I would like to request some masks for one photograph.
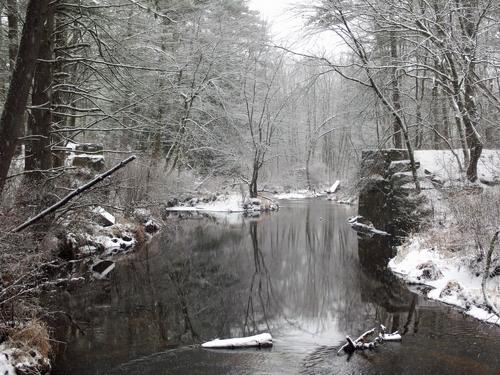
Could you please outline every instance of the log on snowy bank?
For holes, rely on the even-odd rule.
[[[334,184],[325,192],[328,194],[332,194],[336,193],[337,190],[340,184],[340,181],[338,180],[336,180]]]
[[[268,333],[261,334],[242,338],[224,339],[217,339],[201,344],[202,348],[219,349],[231,349],[240,348],[263,347],[271,347],[273,344],[272,336]]]

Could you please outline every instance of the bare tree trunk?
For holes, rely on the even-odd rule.
[[[38,62],[36,67],[32,92],[32,109],[29,117],[28,126],[31,138],[27,145],[26,151],[25,170],[49,170],[52,166],[52,157],[50,145],[50,131],[52,120],[52,113],[51,109],[52,97],[52,63],[46,62],[53,59],[53,43],[52,36],[54,21],[54,9],[52,5],[47,8],[46,21],[40,36],[41,42],[39,56],[39,60],[46,60]],[[35,179],[41,177],[38,173],[28,174]]]
[[[441,94],[439,97],[441,101],[441,109],[442,123],[443,127],[442,132],[443,135],[449,142],[450,138],[450,130],[449,109],[447,100],[446,95],[441,89]]]
[[[17,58],[15,68],[13,72],[7,97],[0,120],[0,194],[3,190],[6,179],[15,150],[18,136],[22,131],[22,126],[23,116],[32,80],[40,45],[40,36],[45,20],[49,0],[30,0],[27,7],[26,16]]]
[[[397,45],[397,41],[394,32],[390,32],[390,40],[391,62],[393,66],[392,71],[392,99],[394,111],[399,114],[401,110],[400,94],[399,83],[399,74],[396,67],[397,63],[398,56]],[[393,137],[394,147],[398,148],[402,148],[402,143],[401,130],[402,126],[401,121],[401,117],[393,114]]]
[[[0,101],[3,102],[5,97],[5,86],[6,80],[4,80],[4,75],[3,73],[0,77]],[[3,16],[4,4],[0,3],[0,30],[3,31],[3,24],[2,19],[3,21]],[[0,31],[0,51],[3,51],[4,45],[4,33]]]
[[[438,134],[441,134],[441,127],[439,126],[440,120],[438,102],[438,86],[436,78],[433,83],[431,94],[431,107],[432,119],[433,123],[431,125],[435,130],[433,138],[433,149],[439,149],[441,144],[441,139]]]
[[[310,175],[310,162],[312,154],[312,145],[309,145],[308,147],[306,161],[306,172],[307,188],[308,190],[312,190],[312,187]]]
[[[422,81],[422,85],[419,81],[419,78],[415,78],[415,90],[416,112],[416,143],[415,148],[419,149],[423,147],[424,139],[424,133],[422,121],[422,103],[424,91],[423,80]]]
[[[14,69],[14,68],[18,51],[18,14],[18,9],[17,0],[8,0],[7,3],[8,34],[9,42],[9,64],[11,73]]]
[[[466,38],[465,42],[467,47],[464,50],[468,63],[468,70],[464,82],[464,112],[463,116],[466,133],[467,141],[470,148],[470,160],[466,173],[468,180],[473,182],[477,180],[477,165],[483,149],[483,144],[481,140],[477,129],[479,124],[478,117],[476,100],[475,79],[475,55],[477,31],[477,24],[474,15],[474,10],[479,7],[478,0],[462,0],[463,10],[464,14],[460,18],[463,33]]]
[[[249,189],[250,197],[252,198],[256,198],[258,193],[258,188],[257,184],[258,182],[259,168],[259,164],[258,160],[254,160],[253,167],[252,176],[251,180],[249,184]]]

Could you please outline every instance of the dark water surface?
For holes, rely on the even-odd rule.
[[[384,268],[392,252],[388,244],[375,240],[359,240],[346,223],[347,218],[355,214],[353,209],[322,200],[282,202],[280,212],[257,219],[246,219],[233,215],[228,218],[190,218],[174,221],[176,226],[156,236],[150,245],[120,260],[109,281],[91,283],[75,291],[58,297],[58,303],[71,315],[81,330],[72,325],[59,327],[59,336],[67,343],[61,346],[54,374],[322,374],[500,374],[500,329],[476,321],[451,308],[430,302],[412,293]],[[380,323],[404,333],[403,343],[386,343],[374,351],[358,353],[349,358],[335,355],[346,334],[356,336]],[[273,335],[276,344],[272,349],[212,351],[204,350],[195,344],[215,338],[236,337],[268,331]]]

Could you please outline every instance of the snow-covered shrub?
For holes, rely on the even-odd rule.
[[[475,188],[471,189],[467,188],[448,194],[448,203],[453,216],[453,221],[457,228],[454,232],[457,241],[461,243],[461,247],[467,249],[467,254],[473,257],[477,263],[481,263],[484,255],[488,248],[493,234],[500,225],[500,187],[489,187],[482,190]]]

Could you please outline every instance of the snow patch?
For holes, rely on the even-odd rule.
[[[50,369],[50,363],[49,359],[43,356],[34,348],[21,349],[13,346],[8,342],[0,344],[0,375],[15,375],[19,373],[25,374],[26,373],[36,373],[36,374],[48,372]]]
[[[276,194],[274,196],[275,199],[282,200],[287,200],[306,199],[320,197],[326,195],[323,193],[318,193],[314,191],[304,189],[304,190],[291,191],[291,192]]]
[[[391,270],[402,277],[406,282],[425,285],[433,288],[425,294],[429,298],[462,308],[469,315],[484,321],[500,325],[500,319],[482,307],[483,298],[481,285],[482,277],[471,273],[461,254],[447,254],[423,247],[423,239],[417,234],[408,239],[406,243],[399,247],[396,257],[390,260],[388,265]],[[500,296],[498,292],[500,285],[498,278],[493,278],[488,281],[487,291],[491,302],[497,306],[500,306]],[[423,277],[426,268],[421,266],[426,263],[433,264],[439,271],[439,277],[434,279]]]
[[[246,198],[242,199],[241,194],[232,193],[234,194],[226,194],[218,196],[215,200],[207,202],[200,201],[196,198],[191,199],[189,203],[187,203],[192,205],[179,205],[167,208],[166,211],[196,211],[220,213],[242,213],[266,211],[273,211],[278,210],[279,206],[270,199],[262,198]]]

